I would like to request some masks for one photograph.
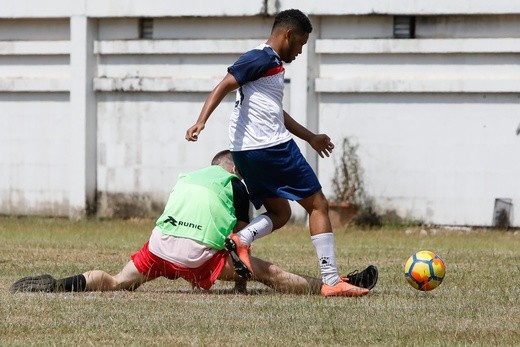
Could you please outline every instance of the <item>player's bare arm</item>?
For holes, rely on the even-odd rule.
[[[234,76],[228,73],[223,79],[213,90],[208,96],[205,102],[198,118],[195,124],[187,130],[185,137],[187,141],[197,141],[199,133],[205,128],[205,124],[213,112],[227,94],[236,89],[240,87]]]
[[[288,131],[294,135],[309,143],[313,149],[317,151],[321,158],[325,156],[329,157],[335,145],[330,141],[330,137],[325,134],[315,134],[300,124],[295,120],[286,112],[284,110],[284,123]]]

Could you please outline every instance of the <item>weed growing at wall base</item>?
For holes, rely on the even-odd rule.
[[[344,274],[374,262],[380,271],[378,284],[370,295],[360,298],[323,298],[319,296],[278,294],[260,285],[249,285],[249,295],[235,295],[227,291],[233,284],[220,282],[209,292],[192,292],[188,284],[181,280],[174,282],[160,279],[144,285],[134,292],[35,294],[26,293],[10,294],[8,289],[12,282],[25,275],[49,273],[59,277],[99,267],[115,273],[127,262],[130,254],[139,249],[149,236],[154,220],[91,220],[75,222],[59,219],[19,218],[0,218],[0,335],[4,346],[50,345],[63,346],[77,345],[114,346],[132,345],[147,346],[182,345],[216,346],[248,343],[252,346],[336,346],[340,345],[409,346],[425,343],[430,346],[473,345],[498,346],[515,346],[520,340],[519,326],[520,322],[520,235],[512,231],[477,231],[470,233],[446,232],[424,235],[398,228],[370,230],[347,229],[336,232],[336,246],[339,270]],[[289,226],[255,243],[253,254],[273,261],[291,271],[314,276],[318,275],[315,256],[306,227]],[[435,249],[442,257],[450,272],[439,288],[429,292],[420,292],[408,285],[403,277],[404,260],[417,249]]]

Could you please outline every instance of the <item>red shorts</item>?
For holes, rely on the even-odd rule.
[[[150,279],[154,279],[161,276],[173,280],[182,278],[196,286],[204,289],[209,290],[219,276],[227,260],[228,252],[223,250],[218,252],[208,261],[198,268],[189,268],[169,262],[155,255],[149,251],[147,241],[142,248],[131,256],[133,262],[139,272]]]

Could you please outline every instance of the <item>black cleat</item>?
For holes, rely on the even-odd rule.
[[[48,274],[36,276],[30,276],[22,278],[13,283],[10,288],[10,293],[27,292],[54,292],[56,289],[57,283],[56,279],[52,276]]]
[[[362,288],[371,289],[376,285],[378,278],[378,272],[377,267],[373,265],[369,265],[367,268],[360,272],[356,270],[348,274],[342,278],[348,283]]]

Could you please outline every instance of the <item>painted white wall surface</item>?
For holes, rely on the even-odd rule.
[[[375,199],[379,208],[389,211],[394,211],[403,218],[421,220],[428,223],[454,225],[488,225],[492,222],[495,198],[516,198],[520,190],[517,183],[520,173],[515,158],[519,158],[518,139],[515,130],[518,123],[518,95],[431,95],[401,94],[395,95],[363,94],[354,96],[328,96],[323,98],[320,111],[322,115],[320,127],[333,138],[348,136],[358,144],[367,194]],[[326,183],[330,182],[333,172],[332,162],[324,160],[319,167],[320,178]],[[336,124],[346,124],[342,128]]]
[[[227,124],[234,102],[234,94],[229,94],[213,114],[197,144],[184,141],[185,130],[195,122],[205,98],[239,56],[267,39],[275,13],[286,8],[299,8],[310,16],[315,28],[297,61],[286,65],[285,109],[297,120],[313,131],[327,133],[339,147],[344,136],[358,143],[366,191],[380,213],[396,213],[399,217],[434,224],[492,226],[496,199],[509,199],[513,207],[509,217],[512,226],[520,226],[520,32],[520,3],[502,0],[492,2],[480,0],[441,1],[407,0],[347,2],[342,0],[318,1],[303,0],[187,1],[100,0],[0,1],[0,210],[0,214],[66,216],[77,220],[94,210],[100,217],[156,216],[160,211],[179,173],[207,165],[215,152],[228,146]],[[297,139],[298,144],[320,178],[326,196],[332,197],[331,181],[337,157],[320,159],[308,145]],[[415,16],[415,38],[396,39],[393,32],[395,16]],[[305,212],[296,204],[292,204],[294,220],[305,219]],[[143,23],[152,25],[143,33]]]
[[[0,93],[0,142],[0,205],[2,214],[24,215],[28,214],[51,215],[68,215],[69,202],[68,177],[67,173],[69,164],[67,151],[72,141],[71,134],[68,130],[70,123],[70,111],[68,95],[64,93],[32,93],[28,95],[24,93]]]

